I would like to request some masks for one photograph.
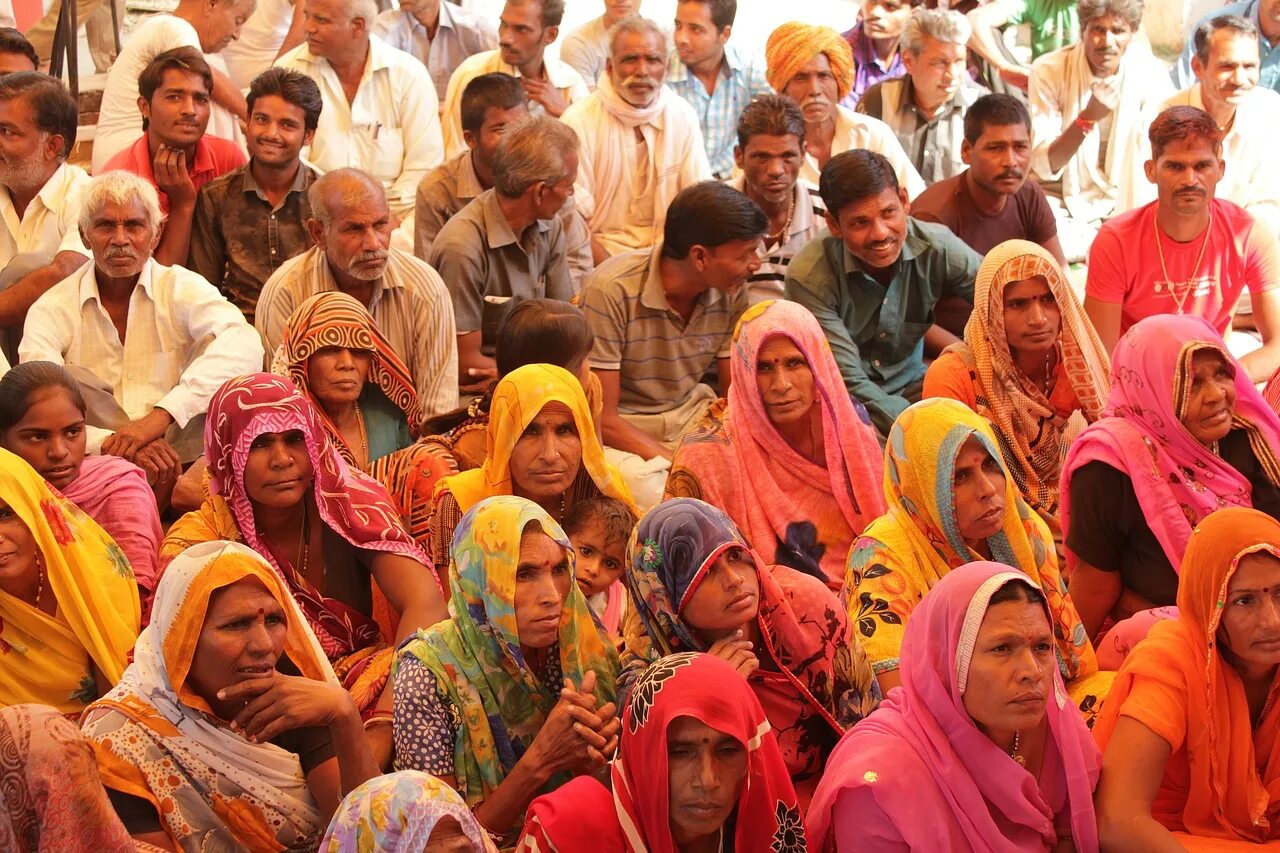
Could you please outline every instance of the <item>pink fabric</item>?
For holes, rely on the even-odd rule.
[[[1175,390],[1180,374],[1189,376],[1191,357],[1196,349],[1212,348],[1235,367],[1236,397],[1233,428],[1253,428],[1270,449],[1280,448],[1280,418],[1265,402],[1215,330],[1201,317],[1163,315],[1142,320],[1121,338],[1113,356],[1112,389],[1103,418],[1088,427],[1073,442],[1063,466],[1060,518],[1065,537],[1070,525],[1070,481],[1077,468],[1097,460],[1129,475],[1147,522],[1175,570],[1179,569],[1193,525],[1215,510],[1229,506],[1252,507],[1251,483],[1229,464],[1200,443],[1181,425]],[[1074,566],[1075,556],[1067,551],[1068,570]]]
[[[958,671],[972,658],[974,636],[963,637],[965,622],[980,621],[994,592],[1013,578],[1035,585],[1028,577],[999,563],[969,563],[946,574],[921,602],[908,623],[901,656],[902,687],[892,690],[880,709],[852,729],[834,750],[808,812],[807,831],[811,851],[858,850],[868,841],[860,829],[848,837],[836,837],[836,809],[845,794],[870,794],[889,822],[871,829],[918,850],[953,849],[952,840],[965,839],[974,851],[1021,851],[1050,848],[1056,844],[1055,816],[1040,782],[979,730],[964,708]],[[1046,707],[1050,746],[1060,773],[1042,783],[1051,790],[1064,790],[1075,849],[1096,852],[1098,842],[1092,798],[1102,759],[1081,716],[1067,698],[1060,676],[1054,671],[1054,693]],[[843,821],[842,828],[860,824]]]
[[[1178,607],[1172,606],[1145,610],[1110,626],[1104,625],[1104,629],[1096,644],[1096,649],[1099,668],[1105,671],[1118,671],[1134,647],[1144,639],[1156,623],[1168,619],[1178,619]]]
[[[621,636],[622,619],[626,590],[622,580],[617,580],[606,591],[607,597],[604,611],[600,618],[603,626],[610,638],[617,638]]]
[[[61,494],[95,520],[112,538],[128,558],[138,584],[148,595],[153,592],[158,578],[158,561],[160,545],[163,535],[155,496],[142,469],[123,458],[108,456],[84,456],[77,477]]]

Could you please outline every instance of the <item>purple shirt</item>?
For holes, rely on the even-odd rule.
[[[887,67],[882,67],[871,39],[865,36],[861,22],[841,35],[851,46],[854,62],[854,75],[851,91],[841,102],[842,106],[854,111],[862,96],[869,87],[883,80],[900,77],[906,73],[901,57],[901,52],[897,50]]]

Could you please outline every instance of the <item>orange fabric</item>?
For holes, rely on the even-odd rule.
[[[942,397],[957,400],[976,412],[978,408],[977,400],[976,377],[960,354],[952,351],[946,351],[933,361],[926,373],[923,384],[922,399]],[[1053,390],[1047,399],[1059,416],[1069,418],[1080,405],[1074,388],[1065,376],[1065,363],[1059,362],[1056,370],[1057,376]]]

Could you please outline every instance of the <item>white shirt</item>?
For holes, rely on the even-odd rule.
[[[580,74],[590,90],[594,91],[598,79],[605,69],[609,54],[608,30],[602,16],[591,20],[566,36],[560,47],[560,58]]]
[[[209,400],[219,387],[231,378],[262,370],[265,353],[259,336],[238,309],[201,276],[179,266],[166,267],[149,259],[130,298],[124,343],[100,301],[95,264],[90,263],[40,296],[28,312],[19,352],[19,362],[42,360],[81,367],[102,381],[131,420],[141,418],[158,406],[170,414],[181,429],[194,417],[207,411]],[[112,431],[90,428],[88,435],[94,447]]]
[[[439,6],[439,20],[435,39],[431,38],[426,27],[414,15],[399,9],[391,9],[378,14],[372,33],[390,45],[414,56],[426,66],[435,86],[439,101],[443,102],[451,75],[469,56],[496,48],[498,40],[494,25],[484,18],[464,10],[450,2],[441,2]]]
[[[292,24],[294,7],[290,0],[258,0],[254,11],[245,22],[237,39],[225,48],[220,55],[225,59],[231,80],[240,89],[247,90],[256,76],[270,68],[274,63]]]
[[[430,77],[420,60],[377,39],[370,36],[368,59],[354,101],[349,103],[337,74],[327,60],[313,56],[305,42],[279,59],[275,65],[295,69],[317,81],[324,104],[307,160],[320,172],[346,167],[361,168],[383,183],[391,210],[396,216],[413,210],[417,185],[426,174],[444,160],[437,96]]]
[[[4,226],[0,232],[0,286],[10,284],[29,273],[52,262],[57,254],[64,251],[76,252],[86,257],[91,255],[79,234],[80,194],[90,179],[87,173],[79,167],[63,162],[19,217],[6,187],[0,187],[0,214]]]
[[[446,155],[452,157],[467,149],[461,124],[461,101],[466,85],[473,79],[484,74],[498,72],[517,77],[522,76],[517,68],[502,61],[500,49],[472,55],[458,67],[450,78],[441,115]],[[544,53],[544,67],[547,78],[569,104],[584,98],[589,94],[586,84],[578,72],[564,62]],[[530,98],[528,105],[531,112],[537,114],[543,112],[543,107]]]
[[[926,185],[910,160],[897,137],[889,126],[879,119],[849,110],[837,104],[834,135],[831,146],[831,156],[855,149],[864,149],[880,154],[886,158],[894,170],[901,187],[906,190],[909,199],[913,199],[925,190]],[[799,178],[807,183],[816,194],[821,172],[816,159],[806,151]]]

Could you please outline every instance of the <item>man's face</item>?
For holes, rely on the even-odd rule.
[[[606,61],[606,70],[615,89],[625,102],[637,107],[648,107],[657,97],[665,79],[666,61],[661,40],[657,34],[650,32],[625,32],[618,35],[614,43],[611,57]]]
[[[628,17],[639,14],[640,0],[605,0],[604,5],[606,24],[610,26]]]
[[[149,103],[140,97],[138,106],[149,123],[149,130],[161,143],[175,147],[188,147],[197,143],[204,134],[210,117],[211,107],[210,93],[202,76],[193,72],[172,68],[165,70],[160,85],[153,94]]]
[[[529,115],[527,105],[523,104],[507,109],[488,107],[478,136],[469,131],[464,131],[464,139],[473,152],[473,156],[488,168],[492,169],[496,150],[508,127]]]
[[[24,71],[36,71],[37,69],[28,56],[20,53],[14,53],[0,52],[0,75]]]
[[[906,0],[869,0],[862,6],[862,15],[864,31],[867,36],[874,39],[892,39],[896,41],[901,35],[913,11],[911,4]]]
[[[303,147],[311,142],[314,132],[305,129],[305,113],[302,108],[290,103],[277,95],[264,95],[257,98],[251,107],[246,136],[247,147],[254,160],[267,165],[282,166],[296,162]]]
[[[123,279],[138,275],[149,258],[159,237],[157,226],[149,221],[146,209],[141,200],[133,199],[124,204],[108,201],[92,217],[88,231],[80,233],[92,251],[97,269],[108,278]]]
[[[509,65],[519,67],[540,60],[546,47],[554,41],[558,32],[558,27],[544,27],[542,20],[542,4],[537,0],[508,0],[501,14],[498,32],[502,60]]]
[[[218,53],[239,37],[242,26],[254,11],[255,4],[254,0],[220,0],[202,19],[198,32],[202,51],[206,53]]]
[[[1145,162],[1146,177],[1157,186],[1160,208],[1184,216],[1195,215],[1204,209],[1214,197],[1217,183],[1221,180],[1225,166],[1211,141],[1200,136],[1194,136],[1181,140],[1168,143],[1158,158]]]
[[[842,240],[847,249],[868,269],[881,270],[892,266],[898,259],[907,230],[908,206],[906,192],[901,189],[887,188],[878,195],[849,203],[834,216],[829,211],[826,218],[831,233]]]
[[[821,123],[831,119],[834,115],[838,101],[838,86],[828,58],[825,53],[819,53],[798,70],[780,93],[794,100],[800,107],[806,123],[810,125]]]
[[[762,264],[760,249],[760,237],[749,239],[733,240],[713,248],[695,247],[704,249],[699,258],[700,267],[699,271],[703,280],[713,288],[726,293],[734,293],[741,289]]]
[[[368,28],[363,19],[349,18],[349,12],[343,0],[304,0],[304,32],[309,51],[314,55],[322,58],[337,55],[352,45],[355,41],[365,38]]]
[[[1192,67],[1201,85],[1202,98],[1207,107],[1226,104],[1237,106],[1246,99],[1259,81],[1260,69],[1260,56],[1258,43],[1255,38],[1228,30],[1221,30],[1210,36],[1207,62],[1202,63],[1198,56],[1192,58]]]
[[[965,45],[941,41],[925,34],[919,57],[908,51],[902,53],[904,66],[911,78],[916,97],[925,105],[932,107],[947,102],[956,94],[967,74],[967,53]]]
[[[21,96],[0,101],[0,185],[12,189],[25,189],[43,185],[56,166],[64,144],[63,137],[40,131],[35,122],[34,112],[26,97]]]
[[[1098,77],[1110,77],[1118,72],[1120,63],[1134,34],[1134,29],[1124,17],[1114,12],[1108,12],[1089,21],[1085,26],[1082,35],[1086,57],[1092,71]]]
[[[1014,195],[1022,188],[1028,172],[1032,148],[1029,130],[1025,124],[1019,123],[1010,125],[985,125],[982,134],[971,146],[966,139],[962,144],[961,158],[969,167],[969,179],[983,190],[991,194]]]
[[[736,165],[743,170],[745,187],[749,190],[748,194],[772,204],[779,204],[790,200],[803,162],[803,152],[801,140],[795,134],[777,135],[755,134],[748,139],[746,146],[735,149]]]
[[[731,32],[731,27],[726,27],[722,30],[717,29],[711,17],[710,4],[696,0],[682,0],[678,3],[674,23],[674,43],[681,62],[688,66],[710,61],[720,56]]]
[[[338,188],[330,188],[330,201],[333,218],[327,229],[314,219],[309,224],[313,238],[325,253],[331,269],[340,278],[344,276],[361,281],[375,281],[383,277],[388,259],[388,249],[393,229],[388,205],[382,196],[372,197],[367,193],[352,193],[340,201]]]

